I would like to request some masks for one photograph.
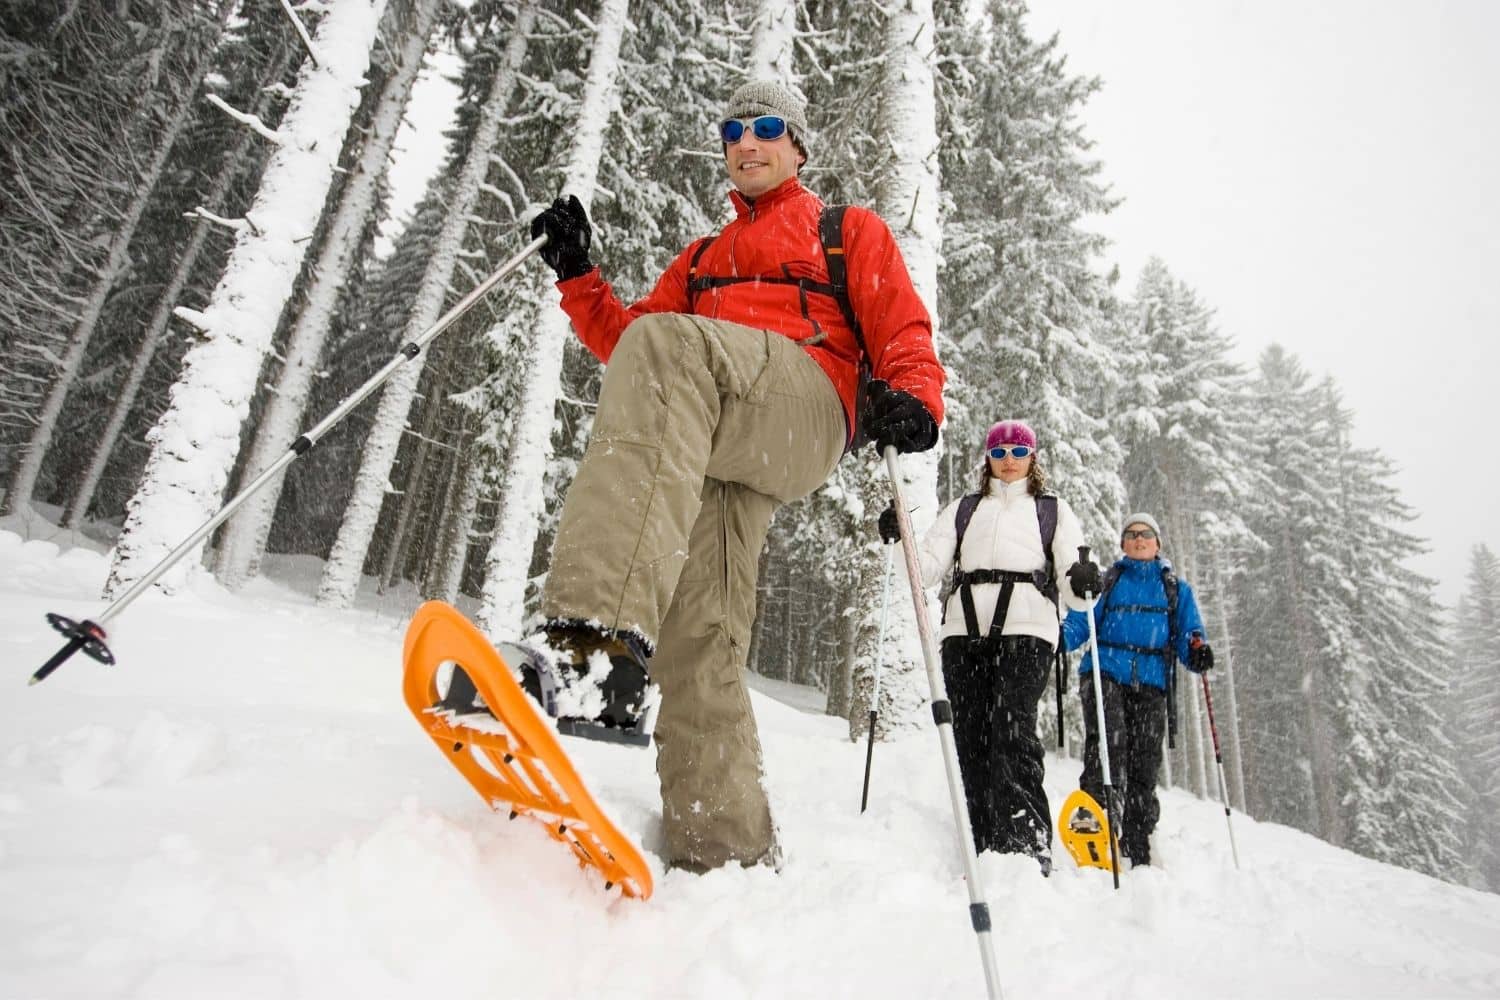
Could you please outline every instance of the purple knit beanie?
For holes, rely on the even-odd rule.
[[[1023,445],[1035,450],[1037,446],[1037,439],[1034,431],[1026,423],[1016,420],[1006,420],[994,424],[987,433],[985,447],[986,452],[998,445]]]

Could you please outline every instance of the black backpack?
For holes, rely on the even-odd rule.
[[[862,416],[867,405],[871,366],[863,334],[849,296],[843,236],[843,222],[848,205],[827,205],[819,215],[819,233],[829,278],[826,283],[807,278],[796,278],[787,273],[780,277],[710,276],[698,274],[699,260],[716,236],[705,237],[699,241],[690,258],[687,287],[690,313],[694,307],[697,295],[706,290],[742,283],[785,284],[799,287],[803,313],[807,317],[807,294],[828,295],[835,300],[859,347],[858,378],[855,411],[855,426],[845,453],[856,451],[872,439],[864,434]],[[826,335],[810,317],[815,335],[800,343],[819,343]]]

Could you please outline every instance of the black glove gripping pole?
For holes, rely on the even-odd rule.
[[[106,634],[102,626],[121,612],[171,567],[228,518],[249,498],[300,456],[309,450],[334,426],[393,375],[404,364],[419,355],[422,349],[465,313],[501,281],[548,241],[544,235],[531,242],[466,295],[429,328],[398,351],[397,355],[316,425],[298,438],[287,451],[104,610],[95,621],[84,620],[76,622],[57,614],[48,614],[47,618],[54,628],[69,638],[69,642],[31,676],[29,684],[34,685],[47,677],[80,649],[106,666],[115,662],[105,642]]]
[[[1110,855],[1114,889],[1119,889],[1118,836],[1106,722],[1099,659],[1095,606],[1098,600],[1097,595],[1090,600],[1087,610],[1092,658],[1092,678],[1096,704],[1096,724],[1098,732],[1098,745],[1102,767],[1106,814],[1108,821]],[[1089,546],[1078,546],[1079,562],[1085,563],[1090,560]]]
[[[880,686],[880,675],[884,654],[890,590],[894,561],[894,547],[887,544],[885,571],[882,592],[882,604],[876,658],[868,718],[867,749],[860,812],[864,813],[867,807],[875,734],[878,717],[878,702]]]
[[[990,914],[981,883],[953,734],[951,705],[948,701],[928,612],[911,524],[900,486],[897,452],[893,445],[883,449],[900,530],[901,541],[931,693],[933,715],[938,727],[952,806],[963,856],[970,903],[970,917],[980,951],[989,999],[1000,1000],[1002,995],[992,942]]]
[[[1218,776],[1218,782],[1225,814],[1232,854],[1236,869],[1241,869],[1232,825],[1231,811],[1220,744],[1214,717],[1213,706],[1207,674],[1203,672],[1200,676],[1214,750]]]

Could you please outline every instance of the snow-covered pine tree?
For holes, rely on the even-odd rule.
[[[196,3],[156,4],[161,21],[153,31],[135,33],[150,40],[150,47],[138,52],[137,80],[131,81],[135,111],[122,124],[122,134],[115,141],[143,153],[139,167],[126,156],[125,172],[108,184],[87,188],[85,198],[99,200],[91,214],[106,216],[108,231],[104,258],[79,277],[81,288],[72,303],[76,310],[70,330],[34,352],[50,362],[45,391],[35,412],[28,414],[31,430],[6,492],[5,509],[12,513],[24,513],[30,503],[66,399],[79,376],[87,349],[98,327],[107,298],[130,263],[129,248],[179,136],[192,120],[196,95],[232,6],[227,0],[219,0],[211,6]],[[130,192],[122,204],[110,206],[107,193],[120,188]],[[98,84],[83,80],[84,88],[95,89]],[[39,205],[38,212],[53,210]],[[91,100],[104,96],[96,91]]]
[[[395,137],[419,72],[441,0],[414,0],[409,9],[387,19],[399,44],[392,56],[369,123],[362,131],[363,147],[342,192],[310,274],[302,307],[281,352],[282,369],[258,423],[245,465],[245,479],[253,479],[284,455],[302,429],[303,417],[315,374],[322,359],[334,309],[355,264],[356,253],[374,218],[377,196],[388,169]],[[224,527],[217,554],[216,573],[223,585],[235,590],[257,572],[281,491],[281,479],[266,484]]]
[[[880,35],[876,130],[889,156],[875,167],[874,208],[890,226],[916,290],[931,314],[935,336],[941,328],[938,313],[938,272],[941,241],[941,190],[934,65],[937,49],[936,24],[931,0],[907,0],[885,6]],[[921,707],[931,698],[913,592],[921,594],[929,626],[936,628],[936,606],[924,592],[920,581],[909,582],[906,560],[898,557],[891,584],[884,650],[880,645],[880,621],[886,564],[874,523],[893,493],[885,463],[872,447],[855,458],[865,473],[858,485],[862,499],[854,609],[858,622],[849,720],[851,738],[860,738],[867,729],[876,664],[881,671],[876,736],[922,725]],[[931,451],[899,457],[900,488],[918,538],[934,523],[937,511],[937,471],[942,445]]]
[[[1500,850],[1493,832],[1500,827],[1500,559],[1482,543],[1472,548],[1465,589],[1458,603],[1453,624],[1453,681],[1449,712],[1457,762],[1465,783],[1470,808],[1463,824],[1464,852],[1471,866],[1470,886],[1493,891],[1500,890]]]
[[[1335,447],[1330,475],[1338,506],[1327,515],[1329,545],[1323,555],[1339,564],[1341,588],[1327,597],[1339,601],[1354,632],[1343,669],[1350,677],[1346,715],[1339,728],[1349,736],[1340,746],[1337,780],[1348,846],[1361,854],[1459,882],[1467,867],[1462,851],[1463,815],[1452,741],[1442,725],[1451,663],[1431,581],[1404,565],[1427,550],[1425,544],[1404,528],[1414,516],[1399,497],[1396,465],[1377,450],[1356,448],[1350,443],[1352,419],[1331,379],[1323,379],[1316,393]]]
[[[944,229],[939,307],[946,328],[944,360],[953,376],[948,394],[953,407],[945,442],[955,452],[953,495],[968,491],[988,424],[1003,418],[1023,418],[1038,431],[1042,466],[1097,543],[1112,542],[1124,496],[1119,476],[1120,448],[1104,418],[1115,363],[1102,339],[1114,305],[1107,283],[1096,271],[1105,241],[1082,226],[1086,215],[1107,213],[1114,203],[1097,178],[1101,166],[1089,157],[1090,144],[1076,118],[1082,106],[1100,82],[1067,74],[1054,38],[1039,44],[1026,33],[1024,2],[993,0],[971,15],[955,9],[943,26],[962,56],[943,60],[945,142],[941,165],[953,203]]]
[[[447,218],[424,272],[415,303],[408,316],[402,339],[408,341],[417,337],[439,318],[452,285],[482,186],[486,185],[491,154],[515,93],[537,11],[532,3],[522,2],[510,9],[510,28],[502,51],[483,49],[493,70],[462,154],[462,169],[447,198]],[[318,602],[331,607],[349,607],[356,593],[403,430],[408,420],[425,359],[419,356],[407,364],[386,384],[362,458],[351,497],[318,589]]]
[[[589,211],[595,231],[594,259],[626,302],[647,291],[674,255],[692,240],[716,230],[726,207],[724,174],[713,128],[725,92],[724,63],[745,44],[744,32],[715,11],[688,0],[671,0],[634,10],[619,52],[617,124],[629,140],[603,142]],[[494,605],[492,630],[518,629],[536,589],[527,587],[532,571],[544,568],[557,509],[588,436],[599,378],[597,362],[568,334],[562,340],[561,394],[557,398],[545,480],[533,485],[525,462],[517,463],[519,441],[507,425],[502,434],[493,417],[482,438],[499,452],[511,454],[499,467],[501,516],[486,562],[484,606]],[[565,168],[553,150],[566,147],[572,129],[573,101],[553,99],[537,112],[539,117],[568,113],[551,134],[530,139],[518,132],[501,152],[519,176],[531,178],[536,201],[544,204],[565,188]],[[533,330],[554,322],[566,332],[567,319],[558,309],[550,275],[542,274],[528,298],[535,306],[524,308],[494,335],[497,342],[514,344],[518,360],[531,365]],[[524,394],[513,372],[499,366],[483,391],[494,397]],[[550,84],[557,89],[581,78],[554,72]],[[658,161],[662,169],[641,170],[642,155]],[[513,425],[514,406],[492,410]],[[527,219],[541,206],[526,205]]]
[[[1234,552],[1261,545],[1236,512],[1257,484],[1242,459],[1249,450],[1250,430],[1244,417],[1246,372],[1230,358],[1233,343],[1214,326],[1212,312],[1189,287],[1174,278],[1160,259],[1151,259],[1141,274],[1133,301],[1127,306],[1112,338],[1118,381],[1112,392],[1110,424],[1125,450],[1122,472],[1130,510],[1150,511],[1162,525],[1164,552],[1183,578],[1193,582],[1212,639],[1228,653],[1234,648],[1213,576],[1207,572],[1216,551]],[[1201,795],[1217,795],[1211,740],[1200,704],[1199,685],[1194,678],[1190,688],[1178,694],[1180,718],[1175,774]],[[1231,771],[1236,769],[1239,751],[1234,713],[1225,711],[1233,702],[1232,656],[1225,657],[1224,668],[1214,679],[1228,697],[1221,699],[1216,714]]]
[[[346,302],[335,315],[325,370],[326,376],[316,381],[308,411],[325,414],[388,362],[400,343],[401,326],[391,318],[409,316],[447,217],[448,196],[454,177],[436,177],[386,257],[371,262],[362,280],[346,288]],[[374,407],[359,406],[318,445],[316,461],[293,463],[283,481],[283,500],[277,510],[267,548],[273,551],[306,552],[325,558],[336,536],[349,499],[374,417]],[[431,346],[440,351],[447,343],[441,338]]]
[[[117,546],[105,593],[114,595],[143,576],[175,546],[196,520],[209,518],[217,509],[239,449],[239,431],[284,305],[291,293],[305,250],[305,239],[317,225],[366,72],[384,0],[340,0],[324,13],[312,44],[318,55],[305,63],[287,114],[274,134],[277,149],[261,179],[261,188],[211,302],[202,312],[179,309],[178,314],[202,330],[203,340],[188,353],[170,407],[152,431],[153,450]],[[168,591],[181,584],[195,560],[191,555],[158,581]]]
[[[193,216],[187,233],[181,232],[180,219],[144,221],[136,241],[141,247],[161,248],[147,264],[162,264],[163,280],[158,285],[139,268],[136,281],[161,288],[140,333],[140,320],[128,309],[110,308],[120,346],[104,356],[102,368],[125,367],[124,378],[117,380],[94,373],[84,379],[109,398],[108,413],[99,432],[86,435],[93,444],[90,456],[72,487],[64,519],[65,528],[81,530],[111,461],[119,457],[117,448],[131,421],[153,365],[165,368],[180,358],[181,351],[163,350],[172,338],[170,324],[174,310],[188,292],[204,282],[204,272],[214,272],[202,294],[206,297],[229,249],[224,230],[202,214],[233,218],[244,186],[252,186],[269,153],[258,150],[266,144],[257,134],[234,123],[214,107],[205,107],[211,114],[181,146],[190,147],[173,160],[179,174],[207,182],[207,188],[186,184],[181,196],[164,183],[157,199],[169,203],[171,216]],[[215,75],[205,84],[229,104],[238,105],[237,94],[256,94],[249,106],[253,114],[274,129],[286,104],[278,85],[291,65],[292,48],[276,32],[292,32],[281,12],[269,26],[252,18],[230,28],[216,57]],[[203,155],[210,150],[228,150],[216,161]],[[128,367],[119,362],[122,350],[130,353]],[[156,421],[153,412],[141,432]],[[223,73],[242,78],[238,84]],[[165,399],[155,410],[165,409]]]
[[[1276,345],[1263,352],[1251,388],[1250,403],[1257,425],[1246,461],[1262,463],[1272,488],[1253,492],[1242,515],[1247,525],[1268,547],[1245,555],[1242,571],[1234,580],[1235,635],[1246,637],[1237,655],[1240,714],[1246,748],[1247,806],[1254,816],[1299,827],[1335,844],[1345,844],[1347,833],[1339,803],[1338,748],[1346,744],[1354,628],[1347,615],[1346,583],[1332,554],[1342,543],[1330,515],[1338,509],[1336,486],[1328,478],[1337,467],[1337,439],[1307,373],[1296,359]]]
[[[559,395],[565,345],[570,336],[570,323],[558,304],[555,290],[542,298],[551,304],[537,315],[535,338],[530,348],[530,366],[515,416],[500,497],[501,517],[492,542],[478,624],[492,636],[519,635],[523,623],[528,573],[543,513],[543,484],[535,474],[549,457],[554,416]],[[577,102],[576,119],[568,135],[559,191],[579,198],[586,209],[593,203],[606,134],[619,103],[619,56],[629,0],[602,0],[595,14],[586,80]],[[555,279],[544,269],[538,269],[534,281],[550,283]]]

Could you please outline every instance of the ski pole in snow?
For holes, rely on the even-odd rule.
[[[1206,673],[1200,675],[1217,768],[1219,786],[1226,820],[1233,859],[1237,870],[1240,866],[1235,839],[1232,826],[1231,811],[1220,744],[1215,721],[1209,682]]]
[[[248,499],[314,445],[334,426],[393,375],[400,367],[420,354],[421,350],[471,308],[501,281],[548,241],[545,235],[531,242],[475,287],[429,328],[399,350],[396,356],[344,400],[323,420],[297,438],[288,451],[251,482],[106,608],[95,620],[73,620],[55,613],[46,615],[49,624],[70,640],[33,674],[29,682],[33,685],[43,680],[80,649],[98,662],[109,665],[116,661],[105,643],[106,635],[103,625],[119,614],[172,566],[192,550],[219,525],[229,518]]]
[[[1098,746],[1102,768],[1106,816],[1108,821],[1111,868],[1114,888],[1119,889],[1118,837],[1112,778],[1099,658],[1095,608],[1098,598],[1094,597],[1087,607],[1092,661],[1092,680],[1096,704],[1096,725],[1098,733]],[[1086,563],[1090,558],[1089,546],[1078,546],[1079,562]]]
[[[916,621],[930,686],[933,715],[938,727],[951,801],[962,851],[970,903],[970,919],[979,945],[989,999],[999,1000],[1001,992],[991,937],[991,918],[981,883],[953,734],[953,714],[946,692],[928,612],[911,524],[900,486],[898,454],[894,446],[887,446],[883,451],[900,528],[901,544],[915,608]]]
[[[868,714],[867,748],[860,813],[866,812],[873,754],[873,746],[878,715],[878,704],[881,667],[883,663],[890,590],[894,563],[894,546],[886,545],[886,561],[882,592],[882,601],[876,657],[874,668],[870,706]]]
[[[1060,751],[1065,749],[1064,716],[1064,693],[1066,682],[1066,654],[1061,632],[1054,653],[1056,702],[1057,716],[1057,744]]]

